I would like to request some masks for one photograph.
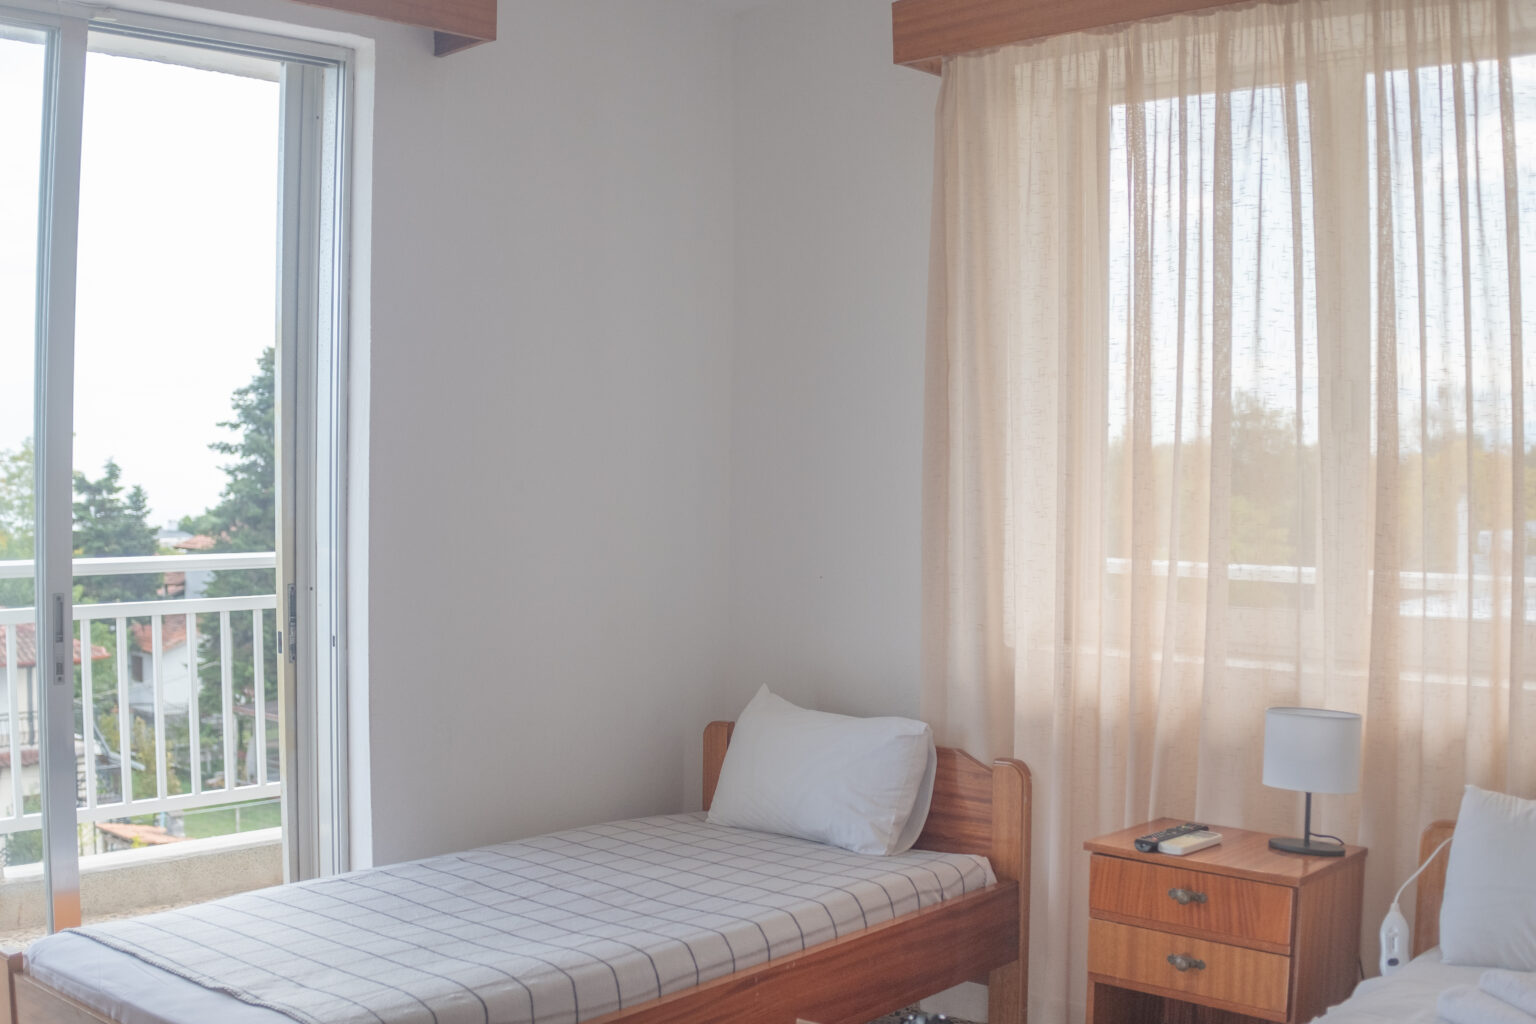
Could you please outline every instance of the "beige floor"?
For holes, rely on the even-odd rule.
[[[880,1017],[875,1021],[870,1022],[870,1024],[905,1024],[921,1011],[915,1006]],[[958,1018],[948,1017],[944,1019],[949,1024],[972,1024],[974,1023]]]

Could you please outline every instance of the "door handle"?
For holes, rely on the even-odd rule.
[[[53,684],[57,686],[66,685],[66,666],[74,661],[69,656],[67,648],[67,630],[65,622],[65,610],[64,597],[56,593],[53,597]],[[90,656],[88,650],[85,656]]]

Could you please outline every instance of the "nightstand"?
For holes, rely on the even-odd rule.
[[[1133,838],[1181,823],[1174,819],[1161,819],[1085,842],[1091,854],[1088,971],[1088,1024],[1160,1022],[1169,1021],[1232,1024],[1260,1021],[1303,1024],[1349,995],[1359,978],[1359,945],[1365,848],[1350,846],[1343,857],[1311,857],[1270,850],[1269,835],[1212,824],[1224,837],[1220,845],[1180,857],[1136,852]]]

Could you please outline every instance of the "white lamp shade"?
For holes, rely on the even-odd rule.
[[[1270,787],[1315,793],[1336,794],[1353,793],[1359,788],[1362,734],[1362,716],[1353,713],[1313,708],[1278,707],[1266,709],[1263,784]]]

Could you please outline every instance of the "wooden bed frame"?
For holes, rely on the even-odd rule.
[[[931,811],[918,848],[985,855],[991,860],[998,884],[682,992],[596,1018],[590,1024],[793,1024],[798,1018],[823,1024],[860,1024],[966,980],[989,983],[989,1024],[1026,1024],[1030,854],[1031,776],[1024,762],[1002,758],[987,766],[959,750],[940,747]],[[116,1024],[28,975],[23,953],[8,955],[2,1024]],[[716,721],[704,730],[703,807],[709,808],[734,724]]]
[[[1439,916],[1444,890],[1449,848],[1424,870],[1417,880],[1411,955],[1415,957],[1439,944]],[[1429,825],[1421,835],[1419,865],[1433,854],[1443,841],[1451,836],[1455,827],[1455,820],[1437,820]]]

